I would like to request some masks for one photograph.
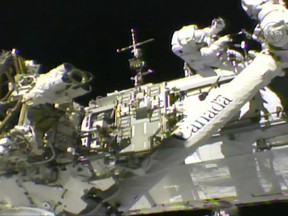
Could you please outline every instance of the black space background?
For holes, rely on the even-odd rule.
[[[208,26],[213,18],[220,16],[226,20],[227,26],[223,33],[236,33],[244,28],[251,32],[255,24],[246,15],[242,9],[239,0],[175,0],[169,1],[155,0],[48,0],[0,0],[0,48],[7,50],[14,48],[19,49],[22,56],[27,59],[34,59],[37,63],[42,64],[42,71],[46,72],[64,62],[69,62],[82,69],[93,73],[95,78],[92,84],[92,92],[78,100],[85,105],[90,99],[100,95],[104,96],[107,92],[132,87],[133,83],[130,79],[132,74],[128,66],[128,58],[132,56],[130,52],[117,54],[115,49],[128,46],[131,42],[130,31],[131,27],[137,29],[138,39],[140,41],[152,38],[156,39],[152,43],[145,45],[143,49],[145,58],[150,68],[155,69],[155,74],[145,77],[146,82],[154,82],[167,81],[182,76],[182,61],[171,52],[170,45],[171,37],[174,31],[185,25],[196,23],[201,27]],[[260,216],[271,215],[288,215],[286,203],[241,208],[242,215]],[[277,91],[284,98],[286,93],[287,79],[283,78],[276,82]],[[201,216],[204,212],[188,212],[184,214],[179,212],[166,215],[194,215]],[[257,44],[250,42],[251,48],[260,48]]]

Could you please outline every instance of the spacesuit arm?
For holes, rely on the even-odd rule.
[[[209,47],[204,47],[200,49],[201,56],[205,58],[210,58],[215,57],[218,53],[224,49],[226,49],[226,44],[231,41],[230,37],[226,35],[220,38],[216,41],[212,43]]]

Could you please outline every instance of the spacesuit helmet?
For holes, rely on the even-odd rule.
[[[219,17],[218,18],[214,18],[212,21],[211,26],[215,33],[216,34],[221,31],[225,28],[225,22],[223,18]]]

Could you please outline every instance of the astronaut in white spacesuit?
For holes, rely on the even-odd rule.
[[[225,21],[221,18],[217,18],[212,21],[211,26],[202,29],[198,29],[197,25],[190,25],[184,27],[173,34],[171,45],[174,53],[185,61],[184,71],[186,76],[197,74],[203,77],[220,76],[230,76],[240,73],[245,67],[245,60],[241,53],[228,47],[229,43],[232,42],[229,35],[223,36],[219,38],[218,34],[225,28]],[[238,118],[256,118],[258,121],[261,115],[266,117],[261,118],[265,121],[274,118],[268,113],[275,113],[282,109],[281,102],[277,95],[268,88],[266,86],[263,90],[262,88],[257,95],[240,110]],[[190,108],[184,113],[188,115],[193,115],[196,111],[190,106],[186,106]],[[192,100],[194,104],[200,102],[196,97],[193,101],[192,98],[185,101],[191,105]],[[274,114],[275,118],[278,114]]]
[[[177,31],[173,34],[171,45],[172,45],[172,50],[174,53],[185,61],[184,71],[186,76],[196,73],[203,77],[215,76],[217,73],[216,68],[219,68],[225,71],[230,75],[235,72],[236,73],[240,72],[244,67],[243,60],[243,56],[236,51],[228,48],[228,44],[231,40],[229,36],[218,37],[218,33],[222,31],[225,26],[225,21],[221,18],[215,18],[212,22],[210,27],[199,29],[197,25],[193,25],[185,26],[181,29]]]
[[[262,47],[267,51],[278,57],[281,63],[283,68],[288,68],[288,33],[287,29],[288,25],[288,11],[283,0],[242,0],[242,6],[246,13],[253,19],[258,21],[258,25],[256,26],[253,37],[262,42]]]
[[[283,0],[242,0],[242,6],[246,13],[254,20],[258,21],[258,25],[254,28],[253,38],[260,42],[262,45],[262,52],[270,53],[277,58],[281,65],[283,69],[283,71],[287,71],[288,65],[288,11],[285,4]],[[284,76],[284,73],[280,75]]]

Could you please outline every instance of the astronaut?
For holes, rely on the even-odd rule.
[[[288,34],[287,30],[288,20],[288,11],[283,0],[242,0],[242,7],[249,16],[253,19],[258,21],[258,25],[256,27],[254,31],[254,38],[258,39],[262,44],[263,51],[269,52],[278,57],[284,69],[288,67],[287,59],[288,61]]]
[[[288,64],[288,33],[287,29],[288,25],[288,11],[285,4],[283,0],[242,0],[242,7],[245,11],[250,17],[258,22],[258,25],[254,28],[253,38],[260,42],[262,45],[262,52],[269,53],[276,57],[278,61],[282,66],[283,70],[287,72]],[[284,76],[283,72],[280,76]]]
[[[185,75],[192,75],[196,73],[203,77],[219,76],[230,76],[239,74],[245,67],[248,62],[238,51],[227,48],[232,39],[228,35],[218,38],[217,34],[222,31],[225,26],[225,21],[221,18],[213,19],[211,26],[200,30],[196,25],[191,25],[184,27],[178,31],[175,32],[172,38],[172,48],[173,52],[185,61]],[[272,115],[271,113],[276,113],[277,111],[282,109],[281,100],[266,86],[263,90],[262,88],[253,99],[245,104],[239,111],[239,115],[235,116],[234,120],[247,118],[252,120],[256,119],[258,122],[264,121],[264,122],[272,120],[278,116],[277,114]],[[190,97],[182,101],[185,108],[183,113],[187,116],[194,116],[199,108],[196,106],[189,106],[189,104],[197,104],[201,102],[200,98],[194,98]]]
[[[233,72],[237,73],[241,71],[244,67],[243,62],[243,56],[239,53],[237,51],[228,49],[228,43],[232,41],[228,35],[219,38],[217,35],[223,30],[225,26],[225,21],[221,18],[214,18],[210,26],[199,30],[197,25],[193,25],[185,26],[181,29],[177,31],[173,34],[171,45],[172,45],[172,51],[178,56],[184,60],[185,62],[184,68],[185,76],[188,76],[196,73],[203,77],[215,76],[218,73],[213,69],[219,68],[226,71]]]

